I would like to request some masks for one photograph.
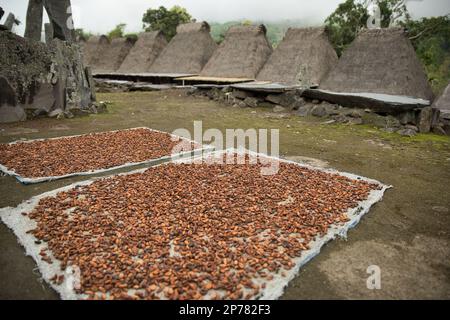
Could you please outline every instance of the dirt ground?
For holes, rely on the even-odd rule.
[[[203,130],[210,128],[225,129],[280,128],[280,152],[282,157],[293,159],[307,157],[336,169],[361,175],[392,185],[393,189],[387,191],[382,202],[374,206],[357,227],[349,232],[347,240],[339,239],[328,244],[319,255],[307,264],[285,290],[283,299],[450,299],[450,138],[430,134],[407,138],[394,134],[389,134],[369,126],[355,126],[323,124],[324,119],[303,118],[290,114],[273,113],[268,109],[233,108],[210,100],[184,96],[183,92],[174,90],[162,92],[99,94],[97,99],[111,101],[109,113],[65,120],[41,119],[16,124],[0,125],[0,142],[4,143],[23,138],[44,138],[143,126],[170,132],[179,128],[193,129],[193,120],[203,120]],[[57,294],[42,281],[33,260],[25,256],[25,252],[9,229],[0,223],[0,299],[58,299]],[[28,186],[22,185],[12,177],[0,176],[0,207],[14,206],[35,195],[82,180],[84,178],[75,178]],[[367,268],[372,265],[380,266],[381,273],[381,290],[368,290],[366,283],[368,277]]]

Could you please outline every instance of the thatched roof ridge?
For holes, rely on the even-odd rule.
[[[378,29],[362,30],[355,40],[343,54],[337,65],[322,82],[320,88],[328,91],[355,93],[375,93],[406,96],[433,101],[433,94],[423,66],[417,56],[413,47],[402,28],[387,28],[385,29]]]
[[[278,82],[286,84],[296,85],[300,84],[305,86],[318,85],[320,82],[338,62],[338,58],[334,49],[329,41],[325,28],[321,27],[317,28],[289,28],[282,41],[275,50],[257,76],[257,80]]]
[[[209,31],[209,25],[206,23],[191,23],[179,26],[177,30],[182,30],[170,42],[156,59],[150,68],[148,72],[157,73],[176,73],[197,74],[201,71],[216,49],[217,45],[212,38]]]
[[[128,54],[118,70],[118,72],[131,73],[143,73],[147,72],[155,60],[160,54],[166,46],[167,42],[162,32],[160,31],[153,32],[145,32],[138,35],[138,39]]]
[[[198,32],[202,31],[207,32],[209,33],[211,29],[209,24],[208,23],[204,21],[204,22],[182,24],[177,27],[177,34],[191,32]]]
[[[91,66],[94,70],[99,60],[103,56],[103,52],[110,46],[110,41],[108,37],[104,35],[99,36],[92,36],[85,42],[80,42],[83,52],[83,58],[85,66]]]
[[[252,25],[248,26],[244,25],[239,25],[231,26],[228,31],[227,30],[226,36],[233,34],[245,33],[246,34],[250,33],[261,34],[259,33],[266,35],[267,33],[267,28],[262,24],[260,25]]]
[[[99,58],[97,62],[93,67],[95,72],[113,72],[117,71],[135,43],[135,40],[129,37],[123,38],[116,38],[112,40],[106,50],[103,50],[102,54]]]
[[[449,84],[444,91],[440,97],[434,102],[433,107],[450,112],[450,84]]]
[[[216,51],[201,73],[202,76],[230,78],[247,78],[254,79],[271,54],[273,50],[266,36],[266,28],[262,25],[258,26],[235,26],[230,28],[226,34],[225,39]]]

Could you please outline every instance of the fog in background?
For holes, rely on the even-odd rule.
[[[252,21],[271,22],[290,20],[300,21],[306,25],[314,26],[322,24],[326,17],[334,11],[342,0],[270,0],[266,1],[256,0],[227,0],[221,1],[203,0],[85,0],[72,0],[73,16],[76,28],[80,28],[95,33],[106,33],[120,23],[127,23],[126,32],[137,32],[142,30],[142,17],[147,8],[156,8],[162,5],[168,8],[178,5],[186,8],[191,15],[199,21],[220,22],[248,19]],[[410,0],[407,4],[411,14],[415,18],[444,15],[450,12],[450,0]],[[13,12],[22,24],[13,30],[23,36],[28,0],[0,0],[0,5],[5,11],[5,15],[2,20],[3,23],[8,13]],[[45,20],[48,20],[45,14]]]

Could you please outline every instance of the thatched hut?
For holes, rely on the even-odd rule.
[[[100,36],[92,36],[85,42],[80,41],[80,45],[83,51],[83,56],[84,64],[91,67],[94,71],[97,67],[98,61],[102,58],[105,51],[109,49],[110,42],[107,36],[102,35]]]
[[[95,72],[99,73],[103,73],[114,72],[118,70],[130,51],[136,41],[131,38],[127,37],[125,38],[116,38],[112,40],[108,48],[102,52],[102,56],[99,57],[96,64],[93,68]]]
[[[225,39],[216,51],[201,73],[201,76],[210,77],[235,78],[245,78],[254,79],[272,53],[272,48],[266,36],[266,29],[264,25],[258,26],[234,26],[230,28],[226,34]]]
[[[123,62],[118,71],[118,72],[123,73],[143,73],[148,71],[155,60],[160,54],[167,45],[167,42],[161,30],[156,32],[147,32],[139,34],[137,41]]]
[[[201,71],[216,49],[217,45],[212,38],[210,34],[210,28],[209,24],[205,22],[199,23],[189,23],[178,26],[176,36],[170,42],[156,59],[148,72],[155,73],[176,73],[197,74]]]
[[[444,91],[441,96],[437,99],[435,101],[433,105],[433,107],[441,110],[447,113],[450,113],[450,84],[449,84]]]
[[[324,28],[289,28],[283,40],[278,46],[272,54],[257,76],[257,80],[277,82],[284,84],[309,86],[314,85],[318,85],[320,82],[338,62],[338,57],[330,42],[327,34]]]
[[[432,101],[433,93],[428,81],[424,68],[417,56],[412,45],[406,35],[404,30],[400,28],[391,28],[387,29],[370,29],[361,31],[357,38],[343,54],[337,65],[320,84],[321,89],[335,92],[356,93],[371,93],[397,95],[424,99]]]

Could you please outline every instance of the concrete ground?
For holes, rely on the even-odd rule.
[[[99,94],[98,99],[112,101],[109,113],[65,120],[41,119],[16,124],[0,125],[0,142],[4,143],[23,138],[43,138],[141,126],[145,126],[170,132],[178,128],[193,130],[193,120],[202,120],[204,129],[212,128],[225,129],[280,128],[280,151],[282,156],[293,159],[300,157],[313,158],[336,169],[361,175],[379,180],[395,187],[386,192],[384,200],[373,207],[356,228],[350,231],[347,240],[340,239],[327,244],[320,254],[305,266],[285,291],[283,299],[450,299],[450,138],[428,134],[405,138],[367,126],[354,126],[322,124],[323,119],[303,118],[294,115],[274,113],[267,109],[247,109],[233,108],[205,99],[186,97],[182,91],[163,91],[165,92]],[[42,281],[33,260],[27,256],[11,231],[0,223],[0,299],[58,299],[57,294]],[[28,186],[21,185],[14,178],[2,176],[0,180],[0,207],[14,206],[33,196],[84,179],[75,178]],[[368,277],[367,268],[373,265],[379,266],[381,273],[381,290],[368,290],[366,283]]]

